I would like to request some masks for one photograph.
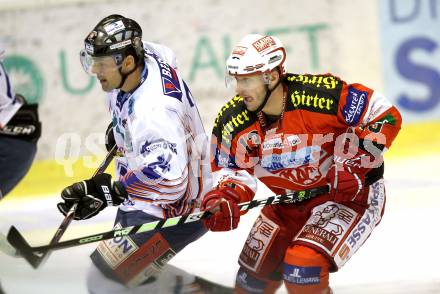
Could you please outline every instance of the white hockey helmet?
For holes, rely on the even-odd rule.
[[[280,40],[274,36],[265,36],[258,34],[248,34],[237,43],[227,60],[226,64],[227,76],[244,75],[249,75],[259,73],[267,73],[278,66],[282,75],[286,72],[283,65],[286,58],[286,54],[285,49]]]

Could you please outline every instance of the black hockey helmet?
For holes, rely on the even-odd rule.
[[[137,22],[121,15],[113,14],[102,19],[87,36],[84,41],[85,47],[81,52],[81,62],[85,70],[90,73],[90,68],[93,63],[90,59],[108,56],[114,56],[117,65],[119,65],[126,56],[131,55],[135,58],[136,64],[140,64],[144,59],[144,51],[142,43],[142,30]]]

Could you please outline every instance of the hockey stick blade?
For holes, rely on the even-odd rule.
[[[30,250],[36,252],[43,252],[47,250],[57,250],[91,243],[104,240],[152,231],[170,227],[189,223],[203,219],[212,214],[208,211],[200,211],[194,213],[155,221],[108,231],[101,233],[78,238],[64,241],[58,243],[35,247],[30,247]],[[244,211],[258,207],[269,205],[282,204],[289,204],[298,203],[312,198],[329,192],[329,185],[319,187],[301,191],[293,191],[287,194],[271,196],[264,199],[258,199],[238,204],[240,211]]]
[[[9,231],[7,238],[10,243],[32,266],[32,267],[36,269],[47,260],[51,253],[51,246],[56,246],[73,219],[78,203],[75,203],[69,210],[62,222],[56,231],[49,244],[44,250],[40,250],[36,251],[34,247],[31,247],[18,230],[12,225]],[[104,172],[113,159],[115,155],[117,149],[115,144],[112,149],[108,152],[105,158],[101,164],[94,173],[93,176]]]
[[[16,249],[19,254],[27,260],[29,264],[30,264],[35,268],[36,268],[40,265],[41,255],[38,255],[28,243],[17,229],[13,226],[12,225],[7,235],[7,239],[12,246]]]

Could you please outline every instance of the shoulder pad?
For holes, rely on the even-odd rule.
[[[304,74],[289,74],[286,78],[288,89],[288,95],[287,108],[288,110],[301,109],[320,113],[337,115],[338,109],[339,101],[343,86],[345,82],[339,78],[330,74],[318,75]]]
[[[247,110],[242,97],[237,95],[230,100],[222,107],[217,116],[214,123],[213,134],[218,138],[222,137],[222,141],[225,140],[230,141],[233,136],[246,128],[254,122],[256,117],[255,115]]]

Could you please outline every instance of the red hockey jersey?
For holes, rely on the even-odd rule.
[[[330,166],[337,160],[350,164],[371,169],[372,165],[364,164],[374,162],[376,167],[381,165],[381,150],[389,148],[401,127],[401,116],[397,109],[381,94],[360,84],[349,84],[337,77],[330,74],[320,75],[308,75],[288,74],[283,79],[284,93],[284,111],[280,118],[273,123],[263,115],[259,116],[247,110],[242,97],[236,95],[222,107],[215,120],[212,137],[212,149],[211,164],[218,183],[226,179],[238,181],[256,191],[256,177],[275,193],[284,193],[290,190],[301,190],[325,184],[325,177]],[[350,154],[358,154],[356,140],[360,143],[360,149],[376,156],[365,158],[366,162],[359,160],[350,160]],[[349,133],[358,135],[351,139],[355,151],[347,152],[346,141]]]

